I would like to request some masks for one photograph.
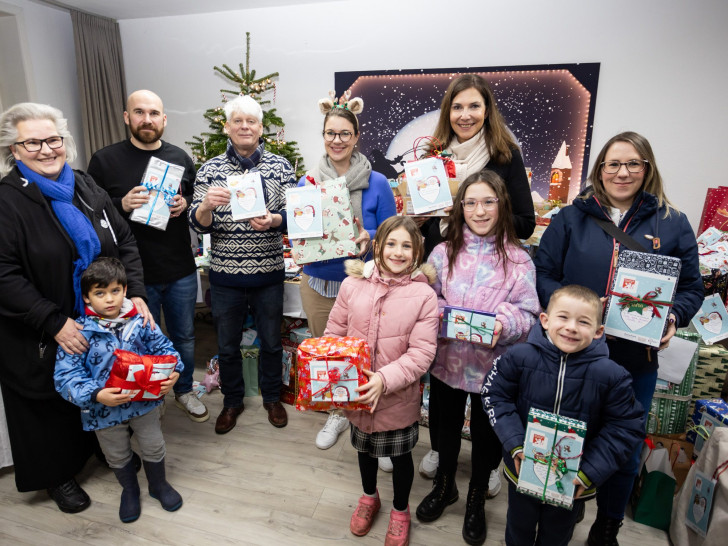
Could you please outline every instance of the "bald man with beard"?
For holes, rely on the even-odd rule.
[[[195,422],[204,422],[210,418],[207,409],[192,391],[194,364],[194,312],[197,294],[197,274],[191,247],[191,237],[185,212],[192,200],[196,172],[192,160],[184,150],[161,139],[167,122],[161,98],[150,90],[137,90],[128,97],[124,120],[131,134],[129,139],[108,146],[96,152],[89,162],[88,172],[100,186],[108,192],[115,206],[128,222],[136,239],[142,261],[149,306],[156,322],[160,325],[160,314],[164,312],[165,324],[170,340],[182,357],[184,369],[174,388],[176,404]],[[170,209],[170,218],[165,231],[129,220],[131,212],[149,201],[149,193],[140,184],[149,161],[152,156],[185,168],[178,194],[174,196]]]

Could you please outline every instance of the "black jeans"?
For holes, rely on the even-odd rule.
[[[450,476],[455,476],[461,443],[461,432],[464,422],[464,412],[467,395],[471,394],[471,424],[472,454],[471,461],[472,471],[470,485],[487,490],[490,472],[498,467],[502,456],[502,445],[491,426],[483,408],[479,393],[470,393],[449,386],[431,375],[430,422],[437,420],[437,446],[439,450],[439,470]]]

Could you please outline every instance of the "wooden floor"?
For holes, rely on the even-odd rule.
[[[93,499],[90,508],[77,515],[61,513],[45,492],[17,493],[12,468],[0,470],[0,544],[72,545],[79,544],[176,544],[180,545],[267,544],[301,545],[312,544],[383,544],[391,508],[392,490],[390,475],[380,472],[379,489],[383,507],[367,537],[357,538],[349,533],[349,519],[361,491],[356,455],[345,433],[334,447],[325,451],[315,448],[314,437],[326,419],[326,414],[289,410],[289,426],[279,430],[270,425],[260,397],[246,398],[246,408],[234,430],[225,435],[214,434],[214,421],[222,406],[222,396],[218,390],[204,397],[212,418],[204,424],[192,423],[169,399],[162,423],[167,443],[167,471],[169,480],[185,499],[180,511],[167,513],[146,492],[146,481],[141,471],[142,515],[138,521],[125,525],[117,519],[120,488],[112,472],[93,459],[78,480]],[[411,496],[413,519],[410,544],[463,544],[461,532],[469,473],[470,443],[464,440],[457,480],[462,499],[448,508],[438,521],[422,525],[414,517],[414,508],[429,491],[432,483],[416,474]],[[503,544],[508,491],[504,484],[501,494],[486,503],[489,545]],[[666,533],[627,520],[619,535],[620,544],[646,546],[669,544]],[[596,508],[594,502],[588,502],[586,520],[577,527],[572,544],[584,544]],[[416,466],[429,447],[428,429],[421,428],[421,438],[413,453]]]

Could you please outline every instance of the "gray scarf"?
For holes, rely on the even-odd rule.
[[[363,228],[364,222],[362,211],[362,191],[370,187],[368,182],[372,169],[369,160],[362,154],[358,152],[354,152],[351,158],[349,168],[345,174],[347,188],[350,194],[351,204],[355,217],[359,219],[360,223]],[[321,159],[318,166],[312,170],[310,174],[317,181],[324,181],[338,178],[339,176],[335,168],[330,161],[328,155],[324,155]]]

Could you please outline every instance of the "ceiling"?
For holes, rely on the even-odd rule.
[[[208,0],[203,1],[197,0],[55,0],[40,0],[40,2],[61,7],[74,8],[85,12],[118,20],[147,18],[250,9],[265,7],[271,7],[337,1],[335,0]]]

